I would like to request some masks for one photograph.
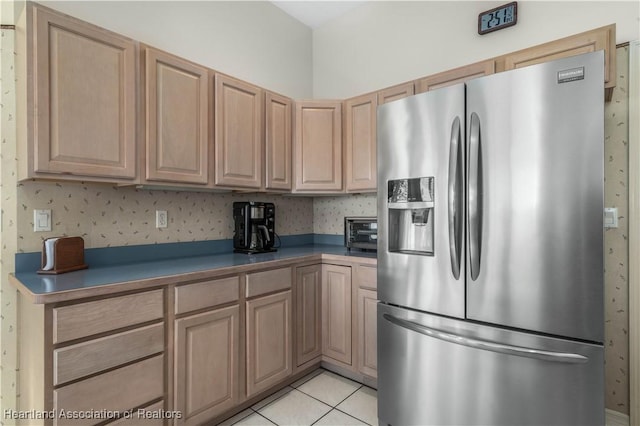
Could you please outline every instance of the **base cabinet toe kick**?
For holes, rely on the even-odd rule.
[[[26,295],[19,295],[19,385],[21,390],[17,409],[8,414],[18,425],[53,426],[76,425],[184,425],[215,424],[246,408],[322,366],[366,384],[375,386],[377,371],[375,306],[376,298],[376,259],[332,256],[330,260],[308,260],[270,266],[267,261],[262,269],[236,267],[232,273],[212,270],[209,278],[188,279],[177,277],[173,284],[46,304],[33,303]],[[339,281],[330,276],[339,271]]]

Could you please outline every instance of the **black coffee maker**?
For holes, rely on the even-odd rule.
[[[257,202],[233,202],[234,228],[234,252],[247,253],[260,253],[277,251],[274,247],[275,233],[275,207],[273,203]]]

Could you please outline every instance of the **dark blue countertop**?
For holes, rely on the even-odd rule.
[[[17,272],[12,280],[15,286],[35,303],[47,303],[96,295],[156,285],[165,285],[171,282],[171,278],[177,276],[198,279],[198,272],[210,272],[214,270],[280,261],[295,260],[306,256],[321,255],[348,256],[353,258],[376,259],[376,253],[355,251],[349,252],[344,246],[313,244],[281,248],[276,252],[250,255],[237,253],[228,253],[203,256],[184,257],[166,260],[144,262],[98,267],[72,272],[58,275],[41,275],[34,272]],[[91,289],[102,291],[91,293],[85,290]],[[131,285],[126,288],[122,287],[124,282]],[[118,290],[113,286],[117,284],[121,284]]]

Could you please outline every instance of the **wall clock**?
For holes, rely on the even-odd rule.
[[[481,35],[515,25],[517,22],[517,2],[512,2],[481,13],[478,16],[478,33]]]

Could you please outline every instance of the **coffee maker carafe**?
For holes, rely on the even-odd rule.
[[[233,202],[234,228],[234,252],[247,253],[259,253],[276,251],[274,247],[275,231],[275,207],[273,203],[257,202]]]

